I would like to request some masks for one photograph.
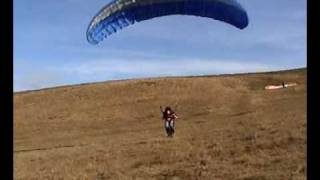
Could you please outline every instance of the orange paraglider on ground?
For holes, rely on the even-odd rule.
[[[285,88],[295,86],[298,84],[294,83],[289,83],[285,84],[284,82],[280,85],[268,85],[264,88],[267,90],[284,89],[282,88]]]

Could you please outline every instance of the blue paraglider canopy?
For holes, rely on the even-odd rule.
[[[114,0],[101,9],[95,17],[94,17],[89,25],[87,32],[87,40],[92,44],[97,44],[104,39],[121,29],[137,22],[163,16],[172,15],[190,15],[210,18],[225,22],[238,28],[243,29],[248,26],[249,21],[247,13],[241,5],[235,0]]]

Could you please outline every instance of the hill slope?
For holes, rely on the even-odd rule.
[[[120,81],[73,86],[14,94],[14,179],[117,179],[121,180],[132,179],[173,179],[177,180],[246,179],[306,179],[306,78],[306,69],[268,73],[198,77],[166,78]],[[166,138],[159,112],[159,105],[170,105],[175,107],[180,118],[177,122],[176,134],[173,139]],[[284,89],[269,91],[263,90],[266,85],[280,82],[298,82],[297,86]]]

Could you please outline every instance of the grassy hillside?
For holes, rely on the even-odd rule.
[[[174,180],[251,179],[306,179],[306,69],[267,73],[196,77],[183,77],[148,79],[120,81],[71,86],[19,93],[14,94],[14,179],[110,179],[129,180],[133,179],[160,180],[170,179]],[[169,105],[175,108],[180,118],[177,122],[176,134],[173,139],[166,138],[159,110],[160,105]],[[279,84],[283,81],[299,83],[294,87],[271,91],[263,90],[267,84]]]

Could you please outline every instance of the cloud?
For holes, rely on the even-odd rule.
[[[90,61],[84,63],[70,64],[59,67],[54,67],[51,69],[67,76],[72,76],[83,81],[101,81],[115,79],[122,79],[146,77],[171,76],[201,75],[215,74],[234,73],[253,72],[257,72],[281,69],[281,67],[268,64],[258,63],[246,63],[240,60],[226,60],[222,59],[218,60],[190,59],[161,60],[151,59],[133,60],[121,59],[102,59],[98,60]]]
[[[27,70],[14,77],[14,91],[31,90],[52,87],[70,84],[75,84],[93,82],[120,79],[143,78],[153,77],[170,76],[205,75],[231,73],[258,72],[282,69],[278,66],[276,67],[269,64],[257,63],[246,63],[240,60],[234,60],[220,59],[214,60],[181,58],[181,59],[164,60],[150,59],[102,59],[87,61],[69,63],[59,66],[53,66],[42,69],[33,69]]]
[[[136,60],[118,59],[107,59],[103,60],[88,61],[87,63],[77,64],[72,64],[66,65],[59,69],[67,73],[77,74],[84,75],[90,75],[100,73],[106,73],[115,72],[128,74],[176,74],[192,72],[203,72],[222,73],[231,72],[252,71],[263,70],[270,67],[269,65],[256,63],[244,63],[240,60],[215,60],[191,59],[161,60],[161,61],[153,59]]]
[[[27,71],[19,75],[14,75],[14,90],[15,92],[29,90],[33,90],[51,87],[59,86],[69,84],[64,80],[64,75],[59,73],[55,71],[36,70],[31,72]]]

